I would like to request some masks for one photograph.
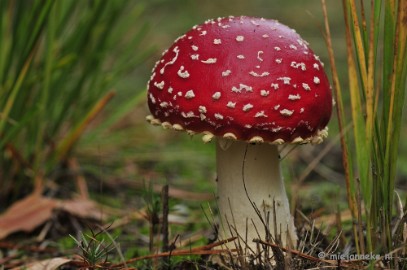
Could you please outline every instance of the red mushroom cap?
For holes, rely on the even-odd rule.
[[[288,142],[301,143],[310,141],[319,143],[327,135],[326,126],[330,118],[332,109],[332,98],[330,85],[321,62],[308,45],[294,30],[276,21],[242,16],[238,17],[219,18],[194,27],[184,35],[178,38],[170,48],[164,52],[161,59],[157,62],[148,85],[148,103],[152,116],[147,117],[150,122],[180,130],[184,129],[193,133],[207,133],[206,139],[211,139],[212,135],[246,141],[279,143]]]

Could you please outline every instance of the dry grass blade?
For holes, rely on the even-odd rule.
[[[71,131],[59,144],[56,151],[56,159],[60,160],[64,159],[73,146],[78,140],[85,130],[86,128],[91,122],[104,108],[110,100],[114,97],[115,93],[112,91],[110,91],[98,101],[78,125],[78,126]]]
[[[346,136],[345,127],[345,113],[343,102],[342,94],[342,90],[340,84],[338,72],[336,66],[335,58],[329,24],[328,15],[326,4],[326,0],[321,0],[324,17],[325,31],[325,39],[327,46],[329,57],[330,64],[333,80],[333,84],[334,92],[336,100],[336,108],[339,128],[341,135],[340,139],[342,151],[343,151],[342,158],[342,162],[345,172],[346,189],[347,193],[348,204],[351,211],[353,217],[357,216],[356,215],[356,202],[354,196],[354,190],[352,180],[353,177],[351,165],[351,157]]]

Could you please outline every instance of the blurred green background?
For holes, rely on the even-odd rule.
[[[143,183],[151,181],[162,184],[166,183],[190,191],[215,193],[215,168],[214,144],[203,144],[199,135],[194,137],[148,125],[144,117],[149,114],[146,104],[146,84],[152,68],[164,49],[170,46],[174,40],[195,25],[211,18],[233,15],[245,15],[275,19],[297,30],[325,64],[326,72],[330,73],[323,33],[324,29],[320,0],[239,0],[229,1],[163,0],[111,1],[105,4],[101,1],[82,1],[77,5],[94,11],[95,7],[106,5],[106,20],[95,18],[93,27],[91,19],[86,22],[95,35],[102,35],[96,29],[107,24],[120,22],[113,32],[111,41],[101,54],[91,55],[103,63],[95,76],[102,82],[95,87],[104,87],[103,91],[78,109],[73,106],[70,112],[77,118],[68,118],[58,124],[59,131],[51,134],[46,131],[49,126],[40,124],[45,128],[45,136],[31,142],[25,138],[30,137],[30,129],[19,129],[12,122],[23,123],[25,118],[17,118],[20,107],[6,119],[0,118],[6,122],[2,137],[2,157],[0,161],[0,184],[3,191],[0,197],[3,209],[17,198],[29,193],[35,173],[28,173],[3,146],[9,143],[21,152],[24,160],[35,163],[42,176],[48,181],[57,183],[56,194],[65,194],[73,191],[72,176],[78,173],[84,175],[94,197],[109,204],[118,204],[117,197],[136,208],[143,202],[136,190],[122,189],[131,183]],[[292,151],[287,147],[281,150],[287,154],[283,163],[287,183],[303,186],[299,199],[302,207],[310,211],[325,206],[334,210],[337,204],[346,207],[344,178],[342,174],[341,153],[337,133],[336,117],[334,112],[330,125],[330,137],[324,145],[297,147]],[[71,30],[78,26],[74,22],[88,16],[75,7],[75,1],[63,0],[58,8],[70,19],[66,21],[61,20],[55,35],[60,37],[54,45],[53,66],[56,70],[67,55],[61,53],[65,40],[76,40]],[[346,92],[346,56],[341,1],[328,1],[328,10],[337,63],[343,86]],[[72,149],[55,161],[52,149],[80,124],[83,118],[102,96],[112,89],[117,94],[85,128],[78,141],[73,144]],[[39,39],[41,55],[34,60],[33,69],[23,85],[27,94],[36,81],[45,79],[40,75],[47,63],[46,37],[53,20],[58,22],[58,16],[47,20],[43,33],[44,37]],[[18,20],[9,11],[9,5],[20,6],[21,12],[30,17],[31,11],[24,9],[24,1],[2,1],[3,22],[1,27],[3,38],[7,33],[7,20]],[[331,150],[305,179],[298,180],[311,161],[331,140],[335,144]],[[407,175],[407,144],[403,142],[400,151],[400,163],[399,190],[406,186]],[[10,82],[6,76],[2,82],[0,106],[6,104]],[[33,119],[34,133],[38,123],[57,121],[52,115],[44,113],[42,117]],[[39,158],[33,158],[35,151],[24,153],[27,148],[38,150],[38,146],[24,144],[43,142],[39,149],[49,149]],[[80,171],[74,172],[62,164],[72,157],[78,160]],[[52,87],[69,85],[70,77],[59,81],[51,79]],[[80,60],[93,53],[89,50],[85,50],[83,55],[76,55]],[[113,64],[119,60],[125,63],[118,68]],[[3,56],[8,53],[7,48],[2,46]],[[339,203],[332,203],[331,197],[337,198]],[[18,171],[11,170],[12,166],[18,166]],[[108,13],[113,7],[117,13]],[[26,97],[20,93],[16,99]],[[92,84],[82,84],[83,89]],[[34,88],[42,89],[41,83]],[[112,192],[115,197],[109,199]],[[32,4],[40,11],[38,5]],[[26,27],[30,25],[27,19]],[[51,98],[48,103],[54,103]],[[19,55],[16,50],[15,57]],[[403,127],[405,135],[407,130]]]

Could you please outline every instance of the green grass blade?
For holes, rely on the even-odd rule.
[[[32,52],[28,57],[18,76],[17,80],[11,90],[11,92],[6,101],[5,106],[3,109],[1,113],[0,126],[0,134],[5,134],[4,130],[11,110],[12,109],[18,94],[25,79],[33,58],[34,52]]]

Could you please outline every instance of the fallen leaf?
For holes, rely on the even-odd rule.
[[[63,265],[67,263],[72,261],[71,259],[60,257],[56,258],[54,258],[40,261],[28,264],[20,267],[14,268],[11,270],[54,270]]]
[[[36,228],[40,225],[46,222],[51,216],[53,211],[57,204],[55,200],[50,199],[34,194],[16,202],[9,208],[0,217],[0,239],[1,239],[15,232],[20,231],[29,232]]]
[[[39,226],[51,219],[54,210],[63,210],[74,216],[85,219],[90,218],[99,220],[103,220],[107,215],[99,205],[93,201],[86,199],[80,198],[69,200],[60,200],[49,198],[47,198],[37,194],[32,194],[16,202],[3,213],[0,217],[0,239],[2,239],[13,233],[21,231],[30,232]]]

